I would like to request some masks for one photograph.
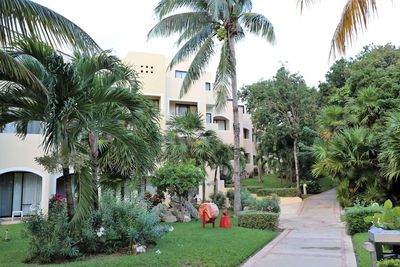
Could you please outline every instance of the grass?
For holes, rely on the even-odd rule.
[[[63,264],[51,265],[46,266],[70,267],[75,266],[144,266],[236,266],[273,239],[277,234],[276,232],[242,228],[237,226],[237,221],[233,218],[233,223],[235,226],[231,229],[221,229],[217,227],[213,230],[211,225],[208,225],[204,231],[201,227],[201,222],[179,223],[172,224],[175,230],[161,239],[156,247],[145,254],[135,255],[109,256],[99,257],[87,260],[80,260]],[[27,267],[40,265],[28,264],[24,264],[23,261],[27,256],[28,244],[28,240],[22,237],[21,232],[24,226],[22,223],[17,225],[0,225],[0,266],[4,267],[13,266],[23,266]],[[5,229],[9,229],[11,241],[4,241],[4,235]],[[155,250],[160,250],[161,254],[156,254]]]
[[[282,188],[289,187],[293,184],[287,182],[287,181],[280,179],[274,174],[269,174],[264,176],[264,180],[262,184],[260,184],[258,177],[254,178],[245,179],[241,180],[241,185],[245,187],[246,186],[261,186],[264,188]]]
[[[364,241],[368,241],[368,234],[366,233],[359,233],[354,235],[353,235],[352,239],[353,239],[354,246],[357,259],[358,267],[369,267],[371,266],[371,262],[369,253],[364,249],[362,245]]]

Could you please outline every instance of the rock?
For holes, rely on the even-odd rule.
[[[183,220],[183,222],[190,222],[191,221],[191,217],[187,215],[184,215]]]
[[[161,219],[163,222],[172,223],[177,222],[177,217],[171,214],[172,215],[166,215],[161,217]]]

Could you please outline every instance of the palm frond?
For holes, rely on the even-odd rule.
[[[271,43],[275,43],[275,37],[274,28],[271,22],[263,15],[255,13],[244,13],[241,17],[241,21],[245,29],[251,33],[258,35],[264,38],[269,42]]]
[[[169,16],[164,18],[160,21],[150,30],[148,34],[148,38],[161,37],[168,37],[176,33],[180,34],[194,27],[199,27],[199,25],[206,25],[210,22],[210,18],[207,12],[186,12],[185,13],[181,13]]]
[[[204,41],[204,42],[199,49],[196,55],[192,61],[187,73],[183,81],[182,86],[180,92],[180,97],[187,93],[192,84],[198,80],[205,70],[211,58],[214,53],[214,42],[212,36],[208,36]]]
[[[182,8],[188,8],[192,10],[197,11],[203,10],[206,6],[206,2],[201,0],[194,0],[196,1],[190,0],[161,0],[156,7],[154,11],[154,12],[159,18],[160,19],[164,18],[165,16],[173,12]]]
[[[221,51],[219,64],[217,70],[216,77],[214,85],[214,93],[216,96],[216,106],[217,110],[221,110],[225,106],[226,102],[230,95],[231,84],[232,78],[234,74],[234,68],[233,63],[231,59],[229,45],[227,40],[225,40],[222,46]]]
[[[376,0],[348,0],[348,1],[343,10],[341,18],[338,24],[331,42],[330,56],[335,57],[336,53],[345,54],[346,50],[346,45],[349,44],[351,45],[355,36],[361,31],[367,28],[368,19],[370,15],[377,12]]]
[[[85,51],[98,51],[101,49],[90,36],[78,26],[61,15],[39,4],[29,0],[4,0],[0,2],[0,44],[5,45],[22,36],[31,36],[55,46],[71,45],[73,47],[78,47]]]

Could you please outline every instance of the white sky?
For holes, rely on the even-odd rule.
[[[344,5],[347,0],[326,0],[316,1],[315,5],[307,9],[301,14],[296,0],[253,0],[253,12],[265,14],[274,25],[277,41],[273,47],[258,37],[249,36],[239,44],[237,49],[238,59],[238,85],[248,84],[273,76],[278,68],[284,64],[293,72],[299,72],[309,85],[317,86],[319,81],[323,81],[326,73],[333,61],[328,59],[331,38],[338,22]],[[174,39],[153,39],[147,42],[147,32],[157,23],[152,11],[160,0],[34,0],[56,11],[76,23],[94,38],[97,43],[104,49],[112,49],[119,57],[124,57],[128,51],[160,53],[172,57],[177,50],[174,44]],[[385,0],[378,0],[378,7],[379,15],[371,19],[367,32],[359,34],[355,42],[348,51],[347,57],[355,56],[365,45],[372,43],[379,44],[385,44],[389,42],[396,45],[400,45],[400,35],[398,29],[400,25],[400,6],[399,1]],[[210,65],[209,70],[214,72],[216,64],[215,59]]]

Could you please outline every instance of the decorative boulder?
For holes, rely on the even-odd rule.
[[[173,223],[178,221],[177,217],[171,214],[163,216],[162,215],[161,220],[164,222],[169,223]]]

